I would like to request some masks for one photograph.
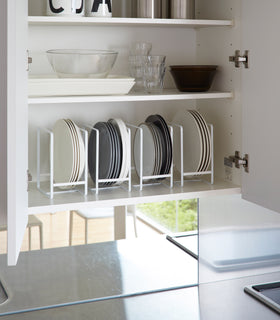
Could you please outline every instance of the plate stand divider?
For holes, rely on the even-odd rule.
[[[130,126],[140,131],[140,172],[139,181],[139,185],[134,185],[134,187],[139,187],[140,191],[144,190],[143,189],[143,186],[149,186],[159,184],[167,185],[166,183],[160,182],[151,183],[145,184],[144,183],[145,180],[157,179],[166,178],[170,178],[170,183],[168,187],[173,188],[173,160],[172,160],[169,174],[161,174],[157,175],[145,176],[143,174],[143,130],[141,127],[128,124]],[[172,145],[173,143],[173,128],[170,124],[169,127],[171,139]]]
[[[210,181],[210,184],[214,184],[214,132],[213,125],[211,124],[207,124],[210,130],[210,135],[211,155],[210,166],[210,170],[206,171],[186,172],[184,172],[184,164],[183,166],[184,160],[183,139],[183,126],[181,125],[172,123],[172,125],[178,127],[180,132],[180,162],[181,166],[180,171],[180,184],[183,188],[184,184],[184,177],[188,177],[198,176],[209,175],[211,176]],[[209,183],[207,180],[201,179],[196,178],[191,180],[202,180],[206,182],[207,183]]]
[[[46,128],[38,128],[37,131],[37,189],[52,200],[55,194],[64,193],[79,192],[86,196],[88,192],[88,174],[87,176],[88,168],[88,160],[87,162],[88,154],[88,133],[84,128],[79,128],[83,134],[83,138],[85,146],[85,159],[83,176],[81,180],[75,182],[61,183],[55,183],[54,180],[54,136],[52,131]],[[50,168],[50,172],[46,174],[41,174],[41,137],[42,131],[49,135],[50,143],[50,152],[49,156]],[[41,180],[42,176],[49,176],[50,180],[49,187],[49,191],[44,190],[41,185]],[[76,188],[69,190],[65,190],[53,191],[57,187],[66,187],[68,186],[73,186]],[[79,186],[84,186],[83,191],[77,188]]]
[[[96,134],[96,178],[94,182],[95,184],[95,188],[89,188],[89,190],[93,191],[97,194],[99,194],[99,189],[100,191],[99,185],[100,183],[113,182],[123,182],[127,181],[128,182],[128,186],[127,190],[131,193],[131,147],[128,148],[128,164],[129,168],[128,172],[128,176],[124,178],[104,179],[99,179],[99,154],[100,150],[99,145],[100,147],[99,134],[99,130],[89,125],[85,125],[85,129],[86,128],[92,131],[93,129]],[[131,146],[131,130],[127,127],[127,131],[129,139],[129,146]],[[102,189],[109,189],[123,187],[122,185],[118,186],[114,186],[102,187]]]

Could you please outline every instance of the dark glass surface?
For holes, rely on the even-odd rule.
[[[275,282],[277,283],[272,283],[261,285],[260,285],[253,286],[253,289],[257,290],[259,293],[260,291],[262,295],[270,299],[279,305],[280,308],[280,282]]]
[[[280,282],[271,282],[269,283],[254,285],[245,286],[244,289],[245,292],[252,296],[256,299],[261,302],[268,307],[280,314]]]

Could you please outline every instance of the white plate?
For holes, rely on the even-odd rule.
[[[71,121],[68,120],[70,119],[64,119],[64,120],[67,124],[69,127],[71,133],[73,145],[74,155],[74,167],[71,178],[70,179],[71,182],[75,182],[77,178],[78,174],[79,166],[79,149],[77,135],[75,131],[75,129]]]
[[[68,120],[72,125],[74,129],[74,133],[77,141],[77,156],[78,160],[77,162],[78,168],[76,176],[74,181],[79,181],[83,173],[85,165],[85,148],[84,143],[81,132],[79,128],[72,120],[68,119]]]
[[[148,176],[153,175],[153,174],[155,167],[155,142],[152,131],[151,130],[147,123],[143,123],[138,126],[143,129],[143,174],[144,176]],[[137,129],[137,130],[134,137],[134,158],[135,168],[138,175],[140,178],[140,129]]]
[[[55,183],[70,183],[75,169],[75,160],[74,143],[70,129],[68,125],[65,120],[61,119],[56,121],[53,129],[54,139],[54,179]]]
[[[203,146],[202,135],[199,127],[197,122],[193,116],[187,111],[187,110],[183,109],[176,113],[173,119],[173,123],[179,124],[183,126],[183,147],[184,163],[183,161],[184,168],[184,172],[197,172],[199,168],[202,161],[203,150]],[[180,139],[174,139],[174,163],[177,169],[180,171]]]
[[[198,171],[204,171],[204,168],[208,160],[209,156],[209,148],[207,138],[206,129],[203,122],[195,110],[188,110],[189,113],[191,113],[197,123],[201,133],[202,141],[202,157],[201,162],[199,166]]]
[[[58,78],[54,75],[39,75],[35,76],[30,76],[28,83],[28,91],[30,97],[43,96],[75,96],[98,95],[124,95],[128,93],[133,86],[135,82],[133,78],[122,76],[109,76],[106,78],[99,79],[85,78],[81,79],[71,78]]]
[[[202,154],[199,165],[197,169],[197,171],[201,171],[201,169],[203,166],[206,160],[207,154],[206,141],[206,137],[204,133],[204,129],[202,124],[197,114],[193,113],[192,110],[188,110],[188,111],[192,116],[196,122],[198,128],[200,132],[201,141],[202,149]]]
[[[205,171],[208,169],[211,159],[212,151],[211,140],[211,136],[208,125],[203,117],[197,110],[193,110],[193,111],[198,117],[199,118],[204,129],[204,133],[206,138],[205,142],[206,144],[206,150],[207,148],[206,154],[207,154],[204,165],[202,166],[201,171]]]

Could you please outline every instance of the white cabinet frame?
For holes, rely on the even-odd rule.
[[[0,125],[1,129],[0,142],[1,153],[0,158],[0,185],[1,193],[0,200],[1,222],[7,223],[8,233],[8,265],[16,264],[27,222],[27,173],[28,163],[27,159],[28,149],[28,125],[27,86],[27,0],[2,0],[0,6],[0,64],[1,68],[0,77]]]

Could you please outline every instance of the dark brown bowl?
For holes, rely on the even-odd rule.
[[[179,91],[186,92],[204,92],[209,90],[211,86],[218,66],[214,65],[175,65],[170,67],[170,71],[174,79],[176,85]]]

